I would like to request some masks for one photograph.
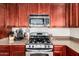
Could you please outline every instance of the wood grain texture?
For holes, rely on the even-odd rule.
[[[67,46],[66,47],[66,56],[78,56],[79,54],[79,53],[76,52]]]
[[[18,8],[17,4],[8,4],[9,8],[9,26],[18,26],[18,16],[17,9],[18,11],[17,7]]]
[[[66,46],[64,45],[54,45],[54,56],[66,56]]]
[[[68,27],[66,28],[70,27],[70,4],[68,3],[66,4],[65,5],[65,27]]]
[[[28,4],[18,4],[18,26],[22,26],[20,27],[25,26],[27,27],[28,25],[28,13],[29,9],[28,8]]]
[[[4,27],[4,23],[5,17],[5,4],[0,4],[0,28],[3,27]]]
[[[50,11],[51,15],[50,13],[51,19],[51,26],[54,27],[64,27],[65,25],[65,4],[51,4],[50,9]]]

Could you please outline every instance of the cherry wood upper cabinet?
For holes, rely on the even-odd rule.
[[[19,5],[18,3],[19,10],[18,8],[19,13],[18,14],[19,16],[18,20],[19,18],[18,23],[19,23],[18,26],[20,26],[23,27],[21,26],[26,27],[24,26],[28,27],[29,23],[29,15],[34,14],[38,14],[38,4],[35,4],[31,3],[33,4],[27,3],[28,4],[21,3]]]
[[[78,21],[79,17],[78,12],[79,12],[79,8],[77,7],[79,7],[77,3],[73,3],[68,5],[70,6],[69,9],[69,19],[70,17],[69,22],[69,27],[79,27],[79,19]]]
[[[54,4],[51,4],[50,7],[50,13],[51,19],[50,17],[51,20],[51,24],[50,22],[51,26],[51,27],[55,27],[55,23],[56,15],[56,8]]]
[[[20,26],[22,26],[20,27],[24,26],[28,27],[29,23],[28,21],[29,19],[29,15],[34,14],[48,14],[50,17],[50,23],[51,27],[79,27],[79,4],[76,3],[72,4],[74,3],[70,4],[60,3],[21,3],[15,4],[17,3],[13,4],[11,3],[9,4],[0,4],[0,27],[5,26],[3,27],[12,26],[17,26],[15,27]]]
[[[79,27],[79,12],[78,14],[79,10],[79,4],[77,3],[71,3],[69,4],[65,4],[65,18],[66,20],[65,21],[66,27],[73,27],[71,28]]]
[[[18,8],[17,4],[8,4],[8,8],[9,14],[8,13],[9,17],[9,23],[8,21],[9,25],[7,26],[18,26]]]
[[[0,4],[0,27],[4,27],[4,23],[5,17],[5,4]]]
[[[10,24],[9,23],[9,5],[7,4],[5,4],[5,23],[4,21],[5,25],[6,29]]]
[[[78,26],[79,28],[79,2],[77,5],[77,11],[78,9],[77,13],[78,17],[77,15]]]
[[[70,5],[71,4],[67,3],[65,5],[65,27],[70,27]]]
[[[49,16],[50,12],[50,4],[48,3],[42,3],[44,4],[40,3],[38,5],[38,13],[41,14],[48,14]]]
[[[4,30],[5,24],[6,26],[5,21],[7,21],[6,17],[5,19],[6,14],[5,16],[6,9],[5,11],[6,7],[5,4],[0,4],[0,39],[4,37],[5,37],[6,33]]]
[[[61,4],[63,3],[59,4],[52,4],[50,5],[50,9],[51,21],[51,27],[65,27],[65,4]]]
[[[29,16],[31,14],[38,14],[38,4],[36,3],[29,3],[28,6],[29,11],[28,12]]]
[[[71,5],[72,9],[72,14],[71,12],[72,16],[72,26],[75,27],[76,27],[76,19],[77,21],[76,16],[77,16],[76,13],[76,4],[75,3]]]
[[[18,4],[19,9],[18,10],[19,14],[18,12],[19,17],[18,24],[19,22],[18,26],[26,26],[27,28],[28,24],[28,4],[24,4],[20,3],[22,4]]]

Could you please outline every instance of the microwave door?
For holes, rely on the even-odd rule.
[[[44,24],[44,20],[41,18],[31,18],[30,20],[30,24],[33,25],[43,25]]]

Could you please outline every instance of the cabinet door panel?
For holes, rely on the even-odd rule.
[[[75,51],[68,47],[66,47],[66,55],[69,56],[78,56],[79,54],[79,53],[75,52]]]
[[[65,27],[70,27],[70,4],[66,3],[68,4],[65,4]]]
[[[76,4],[74,4],[76,3],[72,4],[72,26],[75,27],[76,27]]]
[[[8,4],[9,10],[9,26],[18,26],[18,10],[17,12],[18,9],[17,4]]]
[[[18,4],[19,8],[19,20],[18,23],[19,21],[19,26],[28,26],[28,4]]]
[[[50,12],[50,4],[46,3],[42,3],[44,4],[41,3],[39,4],[38,5],[38,13],[41,14],[48,14],[49,16]]]
[[[65,4],[52,4],[50,5],[50,9],[51,21],[51,26],[54,27],[64,27],[65,25]]]
[[[64,45],[54,45],[54,55],[59,56],[57,55],[62,56],[66,56],[66,46]]]
[[[23,45],[11,45],[10,48],[10,55],[13,56],[24,56],[25,54],[25,46]]]
[[[63,56],[63,52],[61,51],[54,51],[54,56]]]
[[[9,46],[7,45],[0,45],[0,52],[9,52]]]
[[[77,18],[78,26],[79,28],[79,4],[77,4],[77,9],[78,7],[77,11],[78,9],[77,13],[78,17],[77,15],[78,19]]]
[[[13,51],[15,52],[11,52],[10,56],[25,56],[25,52],[21,51]]]
[[[0,52],[0,56],[9,56],[9,52]]]
[[[4,4],[0,4],[0,28],[4,27],[4,23],[5,17],[5,5]]]
[[[61,45],[55,45],[54,48],[55,51],[61,51],[65,48]]]
[[[77,7],[79,7],[77,3],[71,3],[70,6],[70,27],[78,27],[79,23],[78,18],[79,20],[79,18],[78,15],[79,17],[78,11],[79,13],[79,8]]]
[[[0,56],[9,56],[9,45],[0,45]]]
[[[10,51],[25,51],[25,46],[23,45],[11,45],[10,47]]]
[[[29,2],[28,6],[29,12],[28,10],[29,14],[28,12],[29,16],[31,14],[38,14],[38,4],[36,2],[35,4],[33,3],[30,4]]]

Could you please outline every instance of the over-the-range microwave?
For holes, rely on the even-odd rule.
[[[32,27],[49,27],[50,18],[49,15],[30,15],[29,18],[29,26]]]

